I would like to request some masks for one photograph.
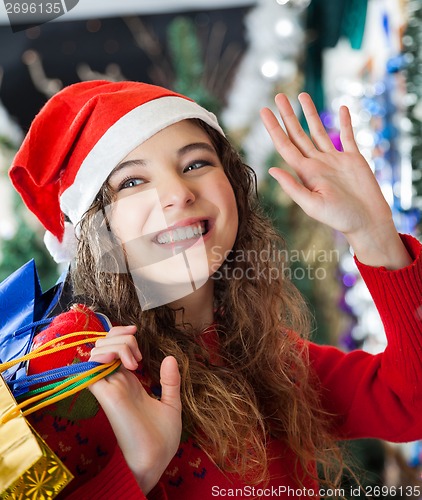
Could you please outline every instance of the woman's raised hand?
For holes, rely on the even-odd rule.
[[[136,331],[136,326],[119,326],[111,328],[106,337],[97,341],[95,347],[92,351],[90,360],[107,363],[120,358],[123,366],[116,372],[90,386],[91,391],[106,413],[128,465],[137,479],[142,491],[146,494],[155,486],[170,461],[179,447],[182,426],[181,421],[180,376],[176,359],[170,356],[166,357],[161,364],[160,377],[162,392],[160,400],[150,397],[138,379],[130,370],[135,370],[142,357],[134,335]]]
[[[310,216],[341,232],[345,235],[361,262],[375,266],[385,266],[389,268],[398,268],[409,264],[411,260],[394,226],[391,211],[368,164],[359,151],[355,141],[349,111],[345,106],[340,108],[340,136],[344,151],[337,151],[325,130],[310,96],[303,92],[299,98],[310,132],[310,138],[303,130],[285,94],[277,94],[275,101],[285,128],[285,132],[274,115],[267,107],[261,111],[261,117],[277,151],[296,174],[297,178],[290,173],[280,168],[271,168],[269,172],[275,178],[286,193]]]

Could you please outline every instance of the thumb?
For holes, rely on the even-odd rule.
[[[278,182],[280,186],[291,199],[296,203],[310,216],[318,208],[317,205],[318,201],[314,193],[313,193],[305,186],[297,180],[289,173],[282,169],[273,167],[269,170],[269,174]]]
[[[162,362],[160,369],[160,382],[162,390],[161,398],[161,402],[174,408],[181,412],[180,387],[180,375],[176,359],[172,356],[167,356]]]

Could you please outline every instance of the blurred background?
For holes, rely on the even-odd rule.
[[[365,286],[357,274],[349,248],[338,234],[312,221],[284,195],[266,173],[270,165],[282,165],[259,119],[259,111],[264,105],[273,108],[273,98],[278,91],[288,94],[297,110],[297,94],[305,90],[312,95],[334,144],[339,147],[337,112],[340,105],[345,104],[350,108],[358,145],[371,166],[390,205],[399,231],[420,237],[422,201],[422,0],[178,0],[176,8],[170,0],[116,1],[79,0],[70,11],[54,21],[38,25],[10,25],[4,4],[0,4],[0,282],[31,258],[35,259],[44,291],[53,285],[62,271],[52,261],[43,246],[43,230],[23,206],[11,188],[7,175],[11,161],[32,120],[45,101],[63,87],[74,82],[95,79],[121,80],[130,79],[166,86],[191,97],[218,115],[228,135],[258,174],[260,200],[289,244],[291,277],[306,297],[315,317],[314,339],[318,342],[335,344],[345,350],[360,348],[376,353],[385,347],[382,325]],[[399,445],[370,440],[350,444],[350,455],[360,466],[358,476],[362,484],[397,486],[421,484],[422,443]],[[344,477],[345,485],[353,479]]]

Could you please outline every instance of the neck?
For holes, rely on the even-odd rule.
[[[214,299],[214,283],[212,279],[208,279],[208,281],[201,287],[194,292],[184,298],[171,303],[171,307],[174,309],[179,309],[183,307],[184,311],[177,311],[176,316],[176,322],[180,325],[182,325],[182,318],[184,324],[189,324],[196,330],[202,330],[209,326],[213,323],[214,319],[213,305]]]

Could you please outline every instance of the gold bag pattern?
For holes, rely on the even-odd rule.
[[[20,412],[19,415],[0,425],[0,500],[18,499],[45,500],[54,498],[74,477],[25,419]],[[0,418],[13,407],[17,405],[6,383],[0,374]]]

